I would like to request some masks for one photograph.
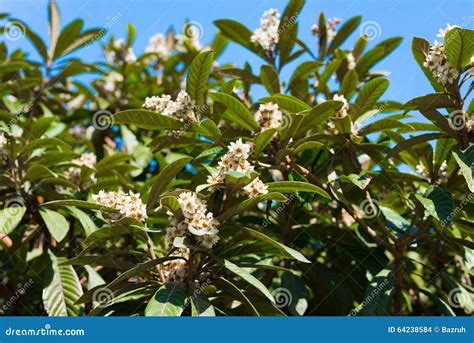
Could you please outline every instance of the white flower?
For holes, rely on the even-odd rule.
[[[419,162],[416,166],[416,171],[419,173],[424,177],[429,177],[429,172],[427,168],[426,168],[422,162]]]
[[[152,53],[156,53],[159,57],[159,58],[163,60],[167,60],[170,56],[172,52],[172,50],[167,41],[167,39],[165,35],[161,33],[158,33],[149,38],[149,45],[146,47],[145,52]]]
[[[349,109],[349,105],[346,99],[343,95],[335,94],[334,93],[333,100],[335,100],[343,102],[343,105],[340,109],[336,115],[339,118],[343,118],[347,116],[348,114]]]
[[[356,67],[356,63],[355,58],[351,52],[349,53],[348,53],[346,57],[348,65],[348,70],[352,70]]]
[[[439,33],[438,33],[437,37],[444,38],[446,34],[447,33],[452,29],[460,26],[454,25],[450,25],[448,22],[446,28],[442,29],[439,29]]]
[[[456,69],[452,68],[447,60],[444,50],[444,44],[435,41],[434,45],[430,47],[430,49],[423,66],[429,69],[433,75],[440,83],[445,84],[450,84],[454,82],[458,77],[459,73]]]
[[[210,235],[205,235],[197,237],[197,240],[202,247],[207,249],[211,249],[219,240],[219,236],[216,234],[208,234]]]
[[[234,142],[231,142],[229,146],[228,147],[228,152],[229,156],[233,157],[242,158],[248,158],[251,148],[249,144],[243,143],[241,138]]]
[[[165,283],[173,283],[182,282],[186,280],[187,274],[188,269],[187,262],[190,253],[189,249],[185,249],[181,248],[173,252],[169,257],[180,257],[182,258],[166,261],[158,265],[158,270],[160,275],[163,279],[162,281]]]
[[[127,63],[131,63],[135,62],[137,58],[136,57],[132,48],[130,47],[127,48],[125,42],[122,37],[118,39],[113,42],[113,46],[116,51],[111,51],[110,54],[110,58],[111,58],[113,62],[117,63],[123,61]]]
[[[251,42],[256,43],[260,45],[266,50],[271,50],[272,46],[278,43],[279,39],[279,33],[278,31],[280,23],[279,17],[280,17],[278,10],[274,9],[269,9],[263,13],[263,15],[260,21],[260,27],[254,30],[253,34],[251,37]]]
[[[82,155],[71,162],[79,166],[85,166],[89,168],[94,169],[97,161],[97,158],[95,154],[93,153],[83,153]]]
[[[143,108],[168,116],[172,117],[178,120],[182,121],[187,120],[194,121],[198,120],[193,110],[195,103],[185,90],[180,90],[180,91],[175,101],[171,100],[171,96],[169,95],[146,97],[145,102],[143,105]]]
[[[269,186],[265,185],[258,177],[254,179],[250,183],[243,188],[244,192],[250,197],[254,197],[260,195],[267,194],[268,192],[268,187]]]
[[[120,73],[113,71],[112,71],[105,77],[104,81],[103,88],[107,91],[114,94],[114,95],[119,96],[120,94],[118,86],[117,88],[117,83],[123,82],[124,78],[123,77]]]
[[[359,132],[361,128],[361,126],[359,122],[351,122],[351,134],[354,136],[359,137]]]
[[[281,126],[282,118],[282,113],[279,109],[279,104],[269,103],[259,105],[259,110],[255,114],[255,118],[263,130],[273,128],[278,128]]]
[[[129,194],[121,191],[117,192],[106,192],[102,190],[97,194],[92,196],[93,200],[98,204],[116,209],[124,216],[134,218],[140,221],[145,221],[147,217],[146,209],[146,205],[142,203],[140,198],[140,194],[131,192]]]
[[[336,35],[335,27],[342,21],[340,18],[335,17],[327,21],[326,26],[327,39],[328,41],[332,41]],[[314,24],[310,27],[313,35],[318,35],[320,30],[319,29],[318,25]]]

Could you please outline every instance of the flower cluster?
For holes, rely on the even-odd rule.
[[[243,188],[244,193],[248,195],[250,197],[255,197],[262,194],[267,194],[268,192],[268,186],[266,185],[257,177],[257,178],[253,179],[250,183]]]
[[[336,35],[336,33],[335,29],[337,25],[341,23],[342,19],[334,17],[334,18],[327,21],[326,26],[327,39],[328,41],[332,41]],[[313,24],[311,28],[312,34],[314,35],[318,35],[320,31],[318,25],[314,24]]]
[[[437,37],[444,38],[447,32],[449,32],[451,29],[459,27],[460,26],[454,25],[450,25],[448,22],[446,28],[442,29],[439,29],[439,33],[438,33]]]
[[[111,59],[113,63],[118,63],[124,61],[129,64],[135,62],[137,58],[132,48],[130,47],[127,48],[125,41],[121,38],[115,40],[113,44],[114,51],[110,51],[110,59]]]
[[[347,67],[349,71],[355,69],[356,65],[356,61],[354,56],[351,52],[349,53],[348,53],[346,57],[348,65]]]
[[[149,38],[149,45],[146,47],[145,52],[150,53],[156,53],[161,60],[167,60],[170,56],[172,52],[172,48],[168,41],[167,40],[166,36],[162,33],[158,33]]]
[[[93,199],[97,204],[113,208],[117,210],[125,217],[129,217],[134,218],[140,221],[145,221],[147,217],[146,209],[146,205],[142,203],[140,198],[140,194],[131,192],[129,194],[121,191],[106,192],[102,190],[97,194],[92,196]]]
[[[197,119],[196,115],[193,110],[195,102],[191,98],[185,90],[181,90],[178,95],[175,102],[172,100],[170,95],[165,94],[161,96],[157,96],[147,97],[144,104],[143,103],[143,108],[168,116],[172,117],[181,121],[187,120],[190,121],[196,121]]]
[[[256,120],[262,128],[264,130],[272,128],[278,128],[281,126],[282,118],[282,113],[279,109],[279,104],[269,103],[259,105],[259,110],[255,114],[255,118]]]
[[[196,193],[190,192],[182,192],[178,199],[181,209],[182,217],[178,218],[170,212],[168,213],[171,224],[166,233],[166,241],[168,245],[172,244],[175,238],[180,237],[185,237],[188,232],[193,235],[196,240],[202,248],[210,249],[217,243],[219,239],[217,227],[219,223],[215,220],[212,212],[208,212],[206,203],[197,196]]]
[[[66,173],[65,172],[65,177],[75,184],[79,184],[81,175],[81,169],[80,167],[84,166],[91,169],[95,169],[97,159],[95,153],[83,153],[82,155],[71,162],[78,167],[70,167]],[[96,180],[93,174],[90,177],[90,181],[95,184]]]
[[[187,261],[189,258],[189,250],[182,248],[183,249],[178,249],[171,254],[170,257],[182,257],[180,258],[167,261],[158,265],[158,270],[162,279],[163,283],[174,283],[181,282],[185,281],[187,274],[188,269],[187,265]]]
[[[457,70],[451,67],[446,57],[443,44],[439,42],[435,41],[434,45],[430,47],[429,52],[423,65],[430,70],[433,75],[440,83],[445,84],[451,84],[458,78],[459,74]]]
[[[226,173],[229,171],[234,171],[244,173],[248,173],[254,171],[254,168],[247,159],[249,157],[251,148],[250,145],[242,142],[242,138],[228,145],[228,151],[221,159],[219,163],[218,171],[214,174],[209,176],[207,180],[208,184],[212,185],[211,190],[215,190],[217,185],[224,183]]]
[[[447,164],[445,160],[441,165],[438,171],[438,175],[437,180],[439,182],[446,180],[447,180],[448,176]],[[416,165],[416,171],[424,177],[426,178],[430,178],[430,173],[429,171],[421,161],[420,163]]]
[[[278,43],[279,39],[279,31],[278,33],[280,22],[279,18],[280,16],[278,10],[274,9],[270,9],[265,11],[260,21],[260,27],[254,30],[253,34],[251,37],[251,42],[256,43],[260,45],[266,50],[271,50],[272,46]]]
[[[122,74],[118,73],[119,72],[112,71],[107,75],[103,81],[103,89],[112,94],[116,97],[120,97],[120,87],[116,87],[118,83],[123,82],[124,78],[123,78]]]

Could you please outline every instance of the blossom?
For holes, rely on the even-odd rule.
[[[474,132],[474,119],[472,118],[467,120],[466,125],[469,133],[470,132]]]
[[[259,110],[255,113],[255,118],[256,120],[262,128],[264,130],[272,128],[277,128],[281,126],[282,118],[282,113],[279,109],[278,104],[271,103],[262,104],[259,106]]]
[[[348,114],[349,109],[349,105],[344,95],[334,94],[333,99],[334,100],[343,102],[343,105],[337,113],[336,116],[339,118],[343,118],[347,116]]]
[[[91,169],[95,169],[97,159],[95,153],[82,153],[81,156],[73,160],[72,163],[79,167],[70,167],[65,173],[65,177],[75,184],[79,184],[81,179],[81,168],[77,168],[84,166]],[[97,179],[95,178],[94,174],[90,174],[89,179],[92,183],[96,183]]]
[[[429,172],[427,168],[426,168],[422,162],[419,162],[416,166],[415,168],[417,172],[421,174],[421,175],[425,177],[429,177]]]
[[[336,35],[336,33],[335,29],[337,25],[341,23],[342,19],[335,17],[327,21],[326,26],[327,39],[328,41],[332,41]],[[310,27],[313,35],[318,35],[320,31],[318,25],[314,24]]]
[[[112,71],[106,76],[104,80],[103,87],[106,91],[113,94],[114,96],[119,97],[120,95],[119,87],[117,87],[117,83],[123,82],[124,78],[123,78],[122,74],[118,73],[119,72]]]
[[[266,50],[271,50],[272,46],[278,43],[279,39],[279,31],[278,31],[280,23],[279,17],[280,17],[278,10],[274,9],[269,9],[263,13],[263,15],[260,21],[260,27],[254,30],[253,34],[251,37],[251,42],[256,43],[260,45]]]
[[[72,161],[73,163],[79,166],[85,166],[89,168],[94,169],[97,161],[97,158],[95,154],[93,153],[84,153],[79,157],[77,158]]]
[[[149,38],[149,45],[146,47],[145,52],[150,53],[156,53],[160,59],[165,60],[166,60],[170,57],[172,52],[172,48],[168,42],[166,36],[162,33],[158,33]]]
[[[356,63],[355,58],[351,52],[349,53],[348,53],[346,57],[348,65],[348,67],[347,65],[348,70],[352,70],[356,67]]]
[[[351,122],[351,134],[354,136],[359,137],[359,132],[361,128],[361,126],[359,122]]]
[[[208,211],[206,203],[198,197],[196,193],[192,192],[184,192],[179,195],[178,199],[181,209],[181,213],[183,217],[178,220],[173,213],[168,212],[168,214],[171,226],[167,228],[166,237],[166,241],[168,245],[172,244],[175,238],[180,237],[184,237],[189,234],[194,237],[201,246],[205,248],[211,248],[219,239],[217,236],[217,227],[219,223],[214,218],[213,213]],[[206,236],[213,236],[211,237],[204,237]]]
[[[243,188],[244,192],[250,197],[254,197],[260,195],[267,194],[268,192],[268,186],[266,185],[257,177],[258,178],[253,179],[250,183]]]
[[[146,209],[146,205],[142,203],[140,198],[140,194],[131,192],[129,193],[125,193],[121,191],[106,192],[102,190],[97,194],[92,196],[93,199],[97,204],[113,208],[117,210],[126,217],[134,218],[140,221],[145,221],[147,217]]]
[[[114,50],[110,52],[110,57],[113,62],[117,63],[123,61],[130,64],[131,63],[135,62],[137,58],[136,57],[132,48],[130,47],[127,48],[125,41],[121,37],[113,42],[113,46]]]
[[[165,283],[173,283],[182,282],[186,280],[187,274],[188,269],[187,262],[190,253],[189,249],[181,248],[173,252],[169,257],[181,257],[179,258],[166,261],[158,265],[158,269],[159,273],[163,279],[162,281]]]
[[[224,183],[226,173],[229,171],[234,171],[243,173],[247,173],[251,172],[255,169],[248,160],[247,160],[250,154],[251,149],[250,145],[242,142],[242,138],[228,145],[228,151],[221,159],[218,164],[219,166],[216,174],[208,176],[207,180],[208,184],[213,185],[210,189],[211,191],[215,190],[217,185]]]
[[[172,100],[170,95],[166,94],[159,96],[146,97],[143,107],[144,108],[164,115],[169,116],[181,121],[185,120],[196,121],[197,119],[193,109],[194,109],[195,103],[185,90],[181,90],[177,96],[176,101]]]
[[[423,64],[423,66],[429,69],[433,75],[440,83],[445,84],[450,84],[454,82],[459,76],[459,72],[455,69],[451,67],[448,61],[444,50],[444,46],[442,43],[435,41],[434,45],[430,47],[429,52]]]
[[[439,29],[439,33],[438,33],[437,37],[444,38],[446,34],[447,33],[452,29],[460,26],[454,25],[450,25],[448,22],[446,28],[442,29]]]

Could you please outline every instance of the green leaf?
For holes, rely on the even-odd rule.
[[[97,227],[95,224],[88,214],[77,208],[73,206],[69,206],[71,207],[67,207],[68,211],[77,219],[78,219],[82,226],[86,235],[87,236],[88,236],[95,231],[99,229]]]
[[[0,233],[8,235],[19,225],[23,217],[26,212],[26,208],[22,206],[11,206],[0,210]]]
[[[48,51],[46,46],[43,40],[33,31],[31,29],[27,24],[22,21],[13,18],[9,20],[12,23],[18,22],[24,29],[25,36],[27,37],[34,46],[39,55],[42,57],[44,62],[46,63],[48,59]]]
[[[280,83],[279,79],[278,74],[274,67],[270,65],[264,65],[261,67],[260,74],[260,78],[262,83],[267,91],[271,94],[280,93]]]
[[[236,21],[228,19],[223,19],[214,21],[214,23],[219,29],[225,37],[234,42],[257,54],[259,56],[268,61],[268,57],[266,56],[265,52],[261,47],[254,44],[249,40],[253,33],[247,28],[247,27],[240,23]]]
[[[275,94],[271,96],[259,99],[259,103],[266,103],[270,102],[278,104],[279,108],[291,113],[297,113],[309,110],[311,110],[311,107],[301,100],[295,97],[290,95],[280,94]]]
[[[329,195],[326,191],[319,187],[315,185],[306,182],[296,181],[278,181],[276,182],[267,183],[268,189],[269,191],[274,192],[289,193],[293,193],[298,191],[316,193],[328,199],[330,199]]]
[[[126,48],[130,48],[133,44],[135,40],[136,36],[136,29],[134,25],[130,23],[127,23],[127,39]]]
[[[204,103],[205,98],[204,96],[206,92],[207,88],[207,84],[209,77],[214,57],[214,53],[211,51],[205,51],[200,53],[195,57],[190,66],[189,71],[186,78],[186,91],[196,103],[196,106],[199,107]]]
[[[376,46],[361,57],[357,64],[356,69],[357,72],[360,77],[364,77],[366,75],[370,68],[380,61],[389,54],[401,44],[402,38],[400,37],[395,37],[383,41]]]
[[[303,316],[308,307],[309,293],[305,285],[304,278],[293,274],[288,272],[284,272],[281,279],[281,283],[282,289],[278,290],[280,291],[272,292],[278,305],[280,297],[284,303],[288,303],[288,309],[292,315],[299,316]]]
[[[438,220],[444,225],[449,225],[452,219],[453,210],[454,206],[452,198],[450,193],[447,189],[436,186],[431,186],[427,190],[423,196],[416,194],[416,198],[420,201],[428,213],[428,214],[432,216]]]
[[[67,259],[61,257],[57,257],[50,251],[48,251],[51,262],[45,277],[44,287],[42,297],[44,307],[49,316],[79,316],[83,311],[83,307],[80,305],[76,305],[76,301],[82,296],[83,292],[79,279],[75,271],[71,265],[65,265],[61,264]]]
[[[192,294],[189,298],[191,301],[191,310],[192,316],[215,316],[214,308],[211,303],[209,299],[198,286],[192,285],[193,290]]]
[[[60,32],[60,16],[58,8],[56,2],[53,0],[49,2],[48,7],[49,30],[50,42],[49,59],[49,63],[53,62],[52,61],[57,44]]]
[[[424,294],[433,301],[444,316],[456,316],[456,315],[447,303],[441,299],[441,298],[425,289],[414,287],[414,290]]]
[[[282,254],[280,255],[290,259],[294,259],[300,262],[307,263],[311,263],[303,254],[276,241],[264,234],[260,232],[246,227],[242,227],[241,229],[253,237],[262,241],[270,245],[278,250]]]
[[[97,28],[96,29],[92,29],[88,30],[85,31],[81,34],[66,48],[62,52],[62,56],[66,55],[82,47],[95,41],[96,37],[100,37],[102,36],[105,29],[101,29]]]
[[[61,32],[58,39],[54,53],[53,60],[61,56],[63,51],[79,36],[83,27],[84,23],[83,19],[76,19],[67,25]]]
[[[40,206],[45,207],[53,207],[74,206],[81,208],[97,210],[101,210],[111,212],[115,212],[116,210],[112,208],[107,207],[94,203],[78,200],[54,200],[56,201],[51,201],[43,204]]]
[[[367,111],[372,110],[377,101],[384,93],[389,85],[389,80],[382,78],[373,79],[366,83],[359,93],[359,94],[355,102],[351,107],[351,111],[355,114],[355,118],[359,117]]]
[[[255,147],[253,151],[255,155],[255,156],[259,157],[265,148],[271,141],[274,137],[276,132],[277,132],[277,129],[268,129],[262,131],[256,135],[255,140],[254,138]]]
[[[246,305],[256,316],[260,316],[259,312],[257,310],[249,299],[236,285],[222,277],[220,277],[220,279],[227,287],[224,288],[225,292],[226,292],[232,293],[236,300],[240,301]]]
[[[266,287],[256,278],[250,273],[231,262],[227,260],[215,257],[215,260],[222,266],[228,270],[241,278],[257,289],[259,291],[267,298],[274,303],[274,298]]]
[[[453,151],[452,154],[460,168],[460,170],[465,179],[469,189],[474,194],[474,147],[472,146],[464,152],[457,151]]]
[[[328,55],[334,52],[351,34],[357,27],[359,24],[361,20],[361,16],[356,16],[346,21],[337,32],[336,36],[334,38],[331,42],[328,49],[327,53]]]
[[[151,191],[150,191],[147,203],[147,209],[152,208],[155,204],[159,197],[168,186],[171,180],[181,171],[185,164],[186,164],[193,159],[189,157],[184,158],[180,159],[173,162],[167,166],[161,171],[152,187]]]
[[[129,124],[134,125],[140,128],[148,129],[152,130],[165,129],[179,129],[182,127],[182,123],[168,116],[163,115],[156,113],[152,111],[144,110],[126,110],[116,113],[113,117],[113,122],[116,124]]]
[[[356,71],[354,70],[349,70],[345,75],[341,84],[340,92],[346,99],[350,99],[356,90],[357,89],[358,81],[358,76]]]
[[[250,131],[259,131],[259,124],[255,121],[254,117],[246,107],[246,106],[233,96],[224,93],[218,92],[213,93],[209,93],[209,97],[214,100],[221,103],[227,107],[226,113],[229,120],[238,124],[244,128]]]
[[[66,236],[69,231],[70,226],[69,223],[65,217],[59,213],[48,209],[44,208],[40,210],[40,214],[45,223],[48,230],[56,241],[61,242]]]
[[[474,55],[474,30],[467,29],[463,29],[456,27],[447,32],[444,38],[444,47],[447,58],[450,65],[460,71],[469,64],[472,64],[472,60],[471,60]]]
[[[257,196],[246,200],[222,213],[216,219],[221,223],[225,221],[233,216],[248,210],[257,205],[260,201],[269,200],[284,202],[288,200],[283,194],[275,192],[271,192],[266,194]]]
[[[187,294],[186,287],[184,283],[173,283],[171,284],[166,284],[160,287],[150,300],[148,304],[145,309],[145,316],[180,316],[184,309],[186,304]]]
[[[453,103],[446,93],[433,93],[435,94],[430,94],[412,99],[403,105],[402,109],[415,110],[431,110],[439,108],[450,108],[455,107]]]

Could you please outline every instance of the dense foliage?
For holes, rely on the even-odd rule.
[[[369,49],[370,35],[361,34],[354,46],[343,48],[344,41],[359,28],[361,16],[343,22],[320,15],[313,28],[299,28],[297,16],[303,8],[304,0],[292,0],[281,15],[275,10],[266,11],[255,32],[232,20],[216,20],[217,34],[207,47],[199,43],[199,26],[189,21],[180,35],[171,30],[152,37],[145,53],[137,56],[133,50],[135,28],[129,24],[127,40],[111,38],[103,47],[106,61],[89,64],[73,56],[75,51],[105,41],[106,28],[84,29],[81,18],[63,26],[54,0],[49,4],[49,41],[43,40],[22,21],[2,13],[4,43],[0,43],[0,148],[1,158],[0,209],[0,310],[7,315],[464,315],[472,312],[473,281],[474,103],[469,96],[472,90],[474,31],[454,26],[440,31],[441,43],[431,44],[423,38],[413,38],[412,54],[435,91],[403,104],[383,97],[390,83],[386,73],[373,70],[374,66],[396,49],[402,39],[397,37],[384,40]],[[250,65],[220,65],[217,61],[228,44],[237,44],[260,57],[265,62],[258,71]],[[34,61],[22,50],[8,51],[8,40],[25,37],[36,48],[41,60]],[[298,30],[311,30],[315,41],[306,43],[298,39]],[[263,86],[268,95],[255,99],[255,86]],[[288,81],[281,78],[283,69],[293,71]],[[93,74],[93,80],[86,83],[81,74]]]

